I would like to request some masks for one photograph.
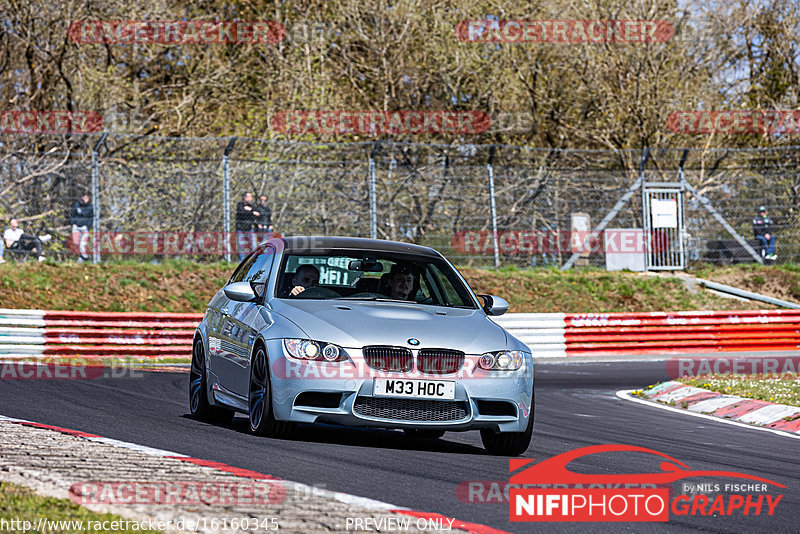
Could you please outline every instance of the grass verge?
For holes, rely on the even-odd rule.
[[[0,302],[2,308],[65,310],[172,312],[202,312],[210,298],[221,288],[237,265],[226,263],[199,263],[181,259],[170,259],[157,264],[132,261],[110,262],[95,265],[87,263],[7,263],[0,265]],[[757,309],[772,307],[762,303],[726,299],[699,289],[693,292],[688,290],[682,279],[627,272],[613,272],[592,268],[582,268],[563,272],[555,268],[520,269],[508,266],[499,270],[462,267],[461,272],[476,292],[499,295],[510,302],[512,312],[545,312],[590,313],[651,311]],[[781,298],[800,297],[800,269],[794,266],[768,267],[742,265],[722,268],[704,267],[697,272],[703,277]]]
[[[676,380],[685,384],[725,394],[738,396],[746,398],[800,407],[800,377],[795,373],[788,373],[782,377],[771,377],[733,376],[714,378],[684,378]]]
[[[113,514],[93,512],[66,499],[39,496],[28,488],[5,482],[0,482],[0,517],[10,524],[0,526],[3,532],[23,532],[23,527],[30,525],[26,532],[48,533],[52,532],[69,533],[104,532],[112,531],[113,522],[127,521]],[[152,533],[161,531],[113,529],[117,533]],[[49,521],[49,525],[39,529],[41,517]],[[126,526],[126,523],[117,523],[118,526]],[[18,529],[12,521],[17,521]]]

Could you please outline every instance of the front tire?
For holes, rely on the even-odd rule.
[[[531,410],[526,429],[522,432],[508,432],[498,433],[488,429],[483,429],[480,431],[482,443],[489,454],[500,456],[518,456],[526,452],[531,442],[534,420],[534,405],[532,401]]]
[[[278,421],[274,418],[267,356],[263,345],[259,344],[254,352],[251,363],[248,402],[249,409],[248,411],[250,430],[258,435],[279,438],[288,438],[292,433],[295,426],[292,422]]]
[[[209,403],[207,385],[207,378],[205,366],[205,354],[202,340],[197,339],[193,345],[191,369],[190,370],[189,403],[190,411],[192,416],[199,420],[209,422],[228,424],[233,420],[234,412],[224,408],[213,406]]]

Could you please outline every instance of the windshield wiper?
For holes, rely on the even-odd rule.
[[[365,296],[363,297],[338,297],[333,300],[359,300],[370,301],[393,302],[397,302],[417,304],[416,302],[407,300],[397,299],[392,299],[388,297]]]

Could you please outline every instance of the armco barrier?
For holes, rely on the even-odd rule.
[[[610,354],[677,354],[684,353],[800,350],[800,310],[743,310],[739,311],[698,311],[588,314],[565,314],[559,313],[533,314],[523,313],[497,317],[495,321],[529,346],[536,357],[580,356]]]
[[[610,354],[678,354],[683,353],[800,350],[800,310],[744,310],[740,311],[699,311],[587,314],[541,313],[513,313],[493,319],[529,346],[537,358]],[[78,356],[88,358],[123,356],[148,357],[190,357],[193,332],[203,315],[198,313],[92,312],[0,309],[0,357]]]
[[[190,357],[193,332],[204,315],[195,313],[97,312],[26,310],[0,309],[0,357],[60,357],[77,356],[83,358],[118,357]]]

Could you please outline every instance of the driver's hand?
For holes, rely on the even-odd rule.
[[[289,294],[292,296],[296,296],[304,291],[305,291],[306,288],[298,285],[298,286],[293,287]]]

